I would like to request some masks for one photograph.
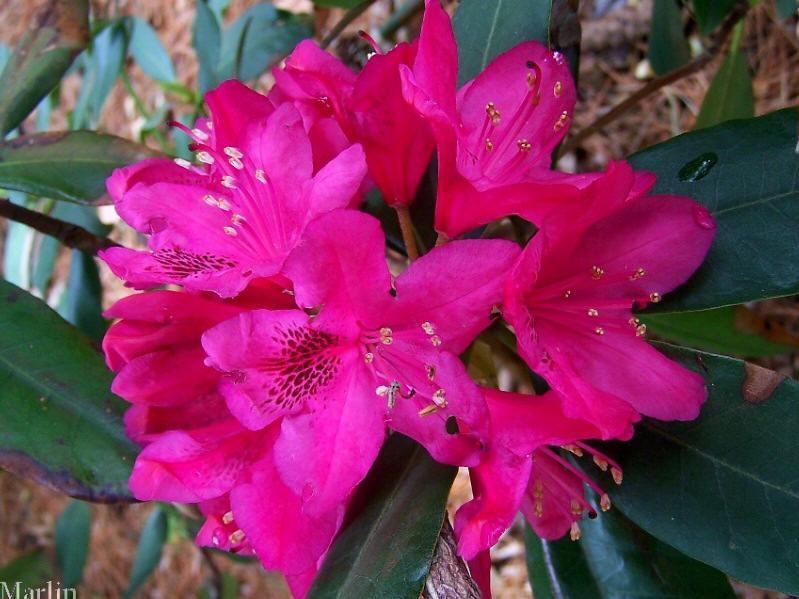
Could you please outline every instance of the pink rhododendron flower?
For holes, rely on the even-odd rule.
[[[277,275],[288,253],[298,242],[307,223],[322,213],[351,204],[367,171],[361,146],[349,146],[314,174],[312,148],[298,110],[288,103],[271,110],[265,98],[244,109],[239,104],[260,96],[238,84],[228,83],[209,95],[213,124],[208,134],[198,127],[192,135],[205,141],[196,143],[197,156],[205,169],[154,158],[113,172],[107,185],[119,213],[134,229],[150,235],[147,253],[116,247],[100,253],[115,273],[137,289],[168,283],[183,285],[186,289],[212,291],[223,297],[232,297],[241,291],[252,278]]]
[[[133,404],[125,416],[127,435],[144,446],[135,463],[129,485],[136,498],[198,503],[206,518],[196,542],[246,555],[257,555],[266,568],[280,569],[302,597],[307,571],[314,571],[339,527],[346,505],[345,501],[323,514],[309,515],[302,510],[302,499],[283,483],[275,470],[274,455],[275,440],[280,432],[280,421],[257,432],[245,428],[230,414],[217,388],[223,375],[204,365],[205,355],[199,342],[207,328],[252,308],[286,309],[295,304],[281,285],[259,278],[234,300],[226,301],[165,290],[131,296],[117,302],[105,316],[122,319],[110,328],[103,342],[109,367],[118,373],[112,389]]]
[[[275,444],[275,463],[284,482],[304,499],[307,513],[324,513],[340,502],[365,475],[384,440],[386,426],[418,440],[441,462],[473,465],[479,461],[487,415],[482,397],[456,356],[490,323],[491,307],[501,298],[502,278],[520,253],[515,244],[503,241],[476,240],[453,243],[433,251],[415,262],[392,283],[385,259],[384,237],[376,219],[354,211],[335,211],[309,223],[303,240],[286,262],[284,272],[293,282],[297,305],[304,309],[250,311],[221,323],[202,336],[209,363],[225,374],[220,388],[232,413],[248,428],[256,432],[282,418],[281,433]],[[448,418],[457,424],[458,433],[447,432]]]
[[[629,437],[631,424],[642,414],[665,420],[695,418],[707,394],[701,377],[672,362],[644,341],[646,327],[630,312],[633,307],[642,308],[684,282],[702,262],[714,236],[715,223],[707,210],[690,199],[678,197],[640,197],[639,181],[628,166],[616,163],[608,172],[581,192],[581,205],[566,205],[570,218],[552,219],[554,234],[546,226],[531,240],[507,280],[504,315],[516,331],[521,357],[563,397],[566,416],[588,420],[600,429],[602,438]],[[610,213],[606,206],[616,206]]]
[[[434,58],[441,41],[437,37],[442,30],[442,19],[449,20],[442,12],[428,12],[424,17],[420,37],[411,43],[401,43],[383,55],[375,44],[375,52],[358,75],[352,74],[340,61],[321,49],[312,41],[303,41],[286,60],[285,69],[273,69],[276,82],[274,93],[284,94],[296,102],[304,114],[316,119],[323,115],[333,115],[350,141],[363,144],[370,173],[387,203],[393,206],[407,206],[413,202],[417,188],[430,160],[434,146],[433,136],[427,122],[403,98],[399,66],[407,68],[425,81],[435,81],[440,64]]]
[[[438,191],[435,219],[436,230],[452,238],[473,228],[509,214],[518,214],[538,224],[541,206],[575,192],[568,186],[583,186],[593,179],[594,175],[567,175],[550,171],[550,154],[565,133],[572,117],[576,91],[565,59],[536,41],[524,42],[496,58],[479,75],[456,92],[457,51],[451,25],[438,0],[426,0],[425,20],[430,24],[430,37],[438,43],[421,46],[419,52],[428,68],[424,70],[400,67],[405,98],[430,122],[438,148]]]

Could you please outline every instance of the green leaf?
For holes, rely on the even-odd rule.
[[[771,355],[795,351],[793,346],[775,343],[761,336],[746,330],[739,322],[741,313],[747,309],[742,306],[728,306],[704,311],[663,314],[640,314],[640,318],[647,326],[649,331],[679,344],[716,353],[746,357]]]
[[[728,54],[714,77],[702,104],[694,129],[696,130],[718,124],[728,120],[750,118],[754,116],[755,112],[752,84],[747,58],[744,53],[736,51]]]
[[[106,193],[105,182],[113,169],[145,159],[161,155],[146,147],[115,136],[84,131],[31,134],[0,143],[0,188],[13,189],[41,196],[81,203],[91,202]]]
[[[487,66],[495,57],[523,41],[530,40],[538,40],[548,45],[551,4],[549,0],[462,0],[453,19],[453,26],[458,46],[458,86],[462,85],[473,78]]]
[[[221,31],[219,23],[205,0],[196,0],[196,12],[192,30],[192,42],[196,52],[199,65],[198,74],[198,86],[200,94],[204,94],[222,82],[217,73],[221,41]]]
[[[237,579],[229,574],[222,572],[219,577],[221,588],[217,592],[212,583],[206,584],[207,588],[200,589],[197,594],[197,599],[237,599],[239,596],[239,584]]]
[[[313,0],[314,5],[319,6],[334,6],[343,8],[347,9],[351,9],[360,4],[362,0]]]
[[[123,22],[116,22],[108,26],[94,37],[90,54],[90,67],[93,71],[93,83],[89,96],[89,101],[95,123],[99,120],[103,106],[115,83],[123,64],[127,42]]]
[[[653,172],[659,177],[652,193],[691,197],[709,209],[717,224],[715,239],[705,262],[687,284],[665,297],[662,303],[649,306],[654,311],[690,311],[743,303],[759,299],[799,293],[799,246],[796,242],[796,233],[799,228],[799,156],[797,152],[797,109],[790,108],[753,119],[729,122],[715,127],[681,135],[631,156],[630,161],[636,169]]]
[[[737,0],[694,0],[694,13],[702,35],[710,35],[715,29],[724,19],[736,3]]]
[[[610,480],[604,480],[615,505],[637,524],[662,541],[749,584],[799,595],[799,466],[793,457],[799,432],[796,416],[799,405],[799,384],[761,368],[748,366],[740,360],[659,344],[666,355],[705,377],[710,395],[697,420],[690,422],[663,422],[646,419],[636,427],[636,434],[630,442],[604,444],[603,451],[618,460],[624,471],[624,483],[616,489]]]
[[[54,536],[56,556],[62,575],[62,586],[67,587],[75,587],[80,582],[88,553],[90,540],[91,512],[89,506],[84,502],[73,500],[68,503],[56,522]]]
[[[177,78],[171,59],[161,43],[157,34],[150,24],[135,15],[132,19],[132,33],[129,46],[130,52],[136,62],[143,71],[155,80],[163,82],[174,82]]]
[[[727,578],[723,573],[692,559],[653,537],[634,525],[616,509],[599,515],[595,520],[580,521],[581,539],[575,542],[566,537],[556,541],[548,541],[538,538],[525,522],[525,544],[527,549],[531,583],[536,599],[582,599],[586,597],[646,597],[651,599],[711,597],[715,599],[735,599],[735,594]],[[592,504],[597,509],[595,495]]]
[[[227,31],[223,33],[217,73],[222,80],[235,77],[241,80],[249,80],[258,77],[273,63],[291,51],[300,41],[313,35],[313,28],[307,19],[277,10],[269,3],[262,3],[254,6],[239,17]]]
[[[683,26],[680,8],[675,0],[654,0],[652,14],[649,44],[649,61],[655,73],[660,75],[678,68],[690,60],[690,48],[683,32]]]
[[[37,550],[21,555],[0,567],[0,582],[6,583],[12,593],[11,597],[15,597],[13,589],[20,588],[20,597],[24,599],[26,590],[39,588],[46,585],[47,581],[52,579],[52,573],[53,567],[46,553],[41,548]]]
[[[43,302],[8,282],[0,280],[0,393],[0,467],[35,480],[56,490],[89,501],[132,500],[127,482],[138,448],[126,438],[121,416],[127,404],[109,392],[113,375],[105,366],[103,358],[86,336],[64,321]]]
[[[4,136],[18,125],[58,83],[76,56],[88,43],[88,3],[84,0],[71,0],[60,2],[52,0],[38,16],[38,20],[19,43],[0,76],[0,138]]]
[[[780,19],[785,19],[792,16],[796,14],[796,13],[799,8],[799,3],[797,3],[797,0],[776,0],[777,12]]]
[[[128,587],[124,595],[124,599],[130,599],[156,568],[161,558],[162,550],[167,538],[167,518],[164,510],[157,503],[146,521],[140,537]]]
[[[307,599],[390,597],[394,599],[417,599],[422,591],[445,513],[446,499],[457,469],[434,462],[422,447],[407,438],[395,433],[386,442],[370,472],[358,488],[347,517],[348,523],[335,540],[308,594]]]

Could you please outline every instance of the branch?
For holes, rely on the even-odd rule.
[[[52,236],[68,247],[80,250],[88,254],[96,255],[98,251],[120,245],[109,239],[96,235],[81,227],[56,219],[44,214],[17,205],[7,200],[0,199],[0,215],[9,219],[29,226],[45,234]]]
[[[465,563],[457,554],[457,543],[455,539],[453,530],[445,514],[443,525],[437,543],[429,574],[422,597],[426,599],[482,599],[482,594],[471,576]]]
[[[706,66],[719,52],[725,45],[735,25],[744,18],[749,8],[748,0],[740,0],[729,13],[718,29],[707,49],[698,57],[681,67],[654,79],[635,92],[602,116],[567,140],[561,148],[559,154],[563,155],[575,149],[584,140],[594,134],[650,95],[663,87],[694,73]]]
[[[363,0],[362,2],[347,12],[320,43],[320,47],[324,49],[341,34],[344,29],[371,6],[376,0]]]

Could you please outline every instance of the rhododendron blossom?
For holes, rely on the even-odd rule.
[[[189,289],[213,291],[223,297],[233,297],[253,278],[276,275],[309,221],[319,214],[351,204],[366,173],[363,150],[356,145],[346,148],[314,174],[311,145],[298,110],[291,104],[283,104],[263,118],[245,113],[225,102],[211,101],[214,137],[198,128],[192,134],[201,141],[196,142],[197,157],[205,168],[154,159],[116,170],[107,184],[119,214],[138,231],[149,234],[149,253],[114,247],[100,254],[116,274],[138,289],[166,283],[180,284]],[[227,84],[227,102],[237,99],[242,93],[237,84]]]
[[[386,425],[419,441],[441,462],[476,465],[480,458],[487,416],[483,400],[454,352],[461,352],[490,321],[491,308],[501,297],[501,280],[519,253],[510,242],[481,240],[459,242],[437,249],[415,262],[393,284],[384,258],[384,238],[376,219],[353,211],[335,211],[314,221],[286,263],[285,274],[293,281],[296,303],[303,309],[247,312],[218,325],[202,336],[209,363],[226,374],[220,388],[232,413],[247,427],[256,431],[283,417],[282,432],[276,443],[275,460],[284,481],[305,500],[305,509],[313,513],[326,511],[341,501],[365,475],[382,444]],[[452,419],[458,432],[447,431],[447,419]],[[350,240],[359,239],[356,252]]]

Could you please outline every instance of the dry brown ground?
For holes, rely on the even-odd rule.
[[[590,19],[590,2],[582,2],[583,37],[579,87],[580,98],[571,132],[582,129],[642,85],[641,74],[647,75],[644,62],[651,0],[639,0],[596,20]],[[698,73],[661,89],[599,134],[585,140],[573,155],[562,158],[561,168],[600,169],[608,162],[691,128],[720,58]],[[750,59],[758,115],[797,103],[799,96],[799,46],[796,19],[781,23],[776,20],[773,0],[768,0],[749,17],[742,47]],[[119,598],[128,580],[138,535],[150,509],[147,505],[115,506],[92,505],[93,520],[90,555],[79,597]],[[53,525],[67,499],[44,488],[0,471],[0,564],[31,548],[52,546]],[[193,88],[196,82],[196,65],[190,39],[194,0],[121,0],[116,3],[105,0],[91,1],[96,14],[102,14],[116,4],[122,14],[136,14],[148,20],[158,32],[173,61],[181,82]],[[161,565],[139,595],[155,598],[192,597],[207,582],[212,571],[189,539],[177,537],[168,542]],[[517,525],[493,550],[492,589],[498,599],[519,599],[532,596],[527,579],[521,535]],[[241,596],[282,599],[288,597],[278,575],[264,575],[258,566],[234,564],[216,555],[214,564],[241,581]],[[121,84],[117,82],[100,121],[100,129],[134,139],[142,122]],[[0,39],[11,44],[21,36],[30,17],[42,0],[0,1]],[[364,47],[355,42],[354,31],[381,23],[390,11],[389,0],[380,0],[345,33],[337,47],[343,55],[363,55]],[[798,332],[799,309],[793,299],[765,303],[758,309],[778,324]],[[128,67],[134,88],[150,111],[165,100],[162,92],[134,65]],[[62,108],[55,115],[54,128],[63,127],[65,111],[73,105],[79,82],[75,75],[63,85]],[[768,359],[765,364],[793,377],[799,370],[799,360],[793,355]],[[450,501],[451,510],[469,498],[468,481],[463,471],[457,478]],[[327,32],[343,13],[337,9],[323,9],[316,12],[317,31]],[[104,271],[107,304],[129,293]],[[227,19],[232,20],[257,0],[234,0]],[[139,242],[131,232],[121,227],[113,234],[130,245]],[[283,0],[279,5],[308,11],[309,0]],[[774,596],[738,586],[739,593],[749,599]],[[270,84],[267,76],[256,84],[263,90]]]

